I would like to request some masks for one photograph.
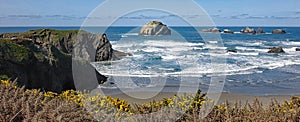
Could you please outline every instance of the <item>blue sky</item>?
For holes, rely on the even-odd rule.
[[[205,9],[212,18],[216,25],[223,26],[300,26],[300,0],[250,0],[195,0],[199,5]],[[105,1],[103,0],[29,0],[1,0],[0,9],[0,26],[79,26],[83,23],[85,19],[99,19],[99,22],[104,21],[106,18],[92,18],[87,16],[98,6]],[[144,13],[143,15],[127,17],[123,17],[125,23],[131,19],[136,19],[147,20],[145,16],[151,19],[151,14]],[[116,7],[111,8],[111,11],[105,11],[109,14],[121,7],[130,7],[131,4],[127,5],[121,4]],[[171,17],[169,18],[164,16],[164,21],[176,21]],[[142,24],[143,20],[141,23],[129,23],[129,25],[137,25]],[[172,0],[175,2],[182,1],[184,0]],[[152,2],[144,0],[143,3]],[[154,18],[159,20],[159,15],[158,17]],[[165,6],[168,7],[175,7],[173,6]]]

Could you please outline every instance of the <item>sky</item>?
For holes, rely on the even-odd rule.
[[[121,0],[126,2],[114,4],[110,9],[103,12],[106,16],[96,17],[98,16],[91,16],[97,7],[101,10],[101,5],[107,2],[114,1],[116,0],[110,0],[108,1],[102,0],[30,0],[0,0],[0,27],[9,26],[79,26],[87,20],[93,20],[98,22],[111,21],[111,18],[117,18],[123,25],[134,26],[143,24],[145,21],[154,20],[161,20],[172,26],[178,24],[180,20],[176,19],[172,13],[168,14],[164,13],[158,14],[154,14],[150,12],[144,12],[142,11],[122,16],[114,15],[115,11],[124,10],[120,8],[127,8],[129,9],[133,6],[137,6],[141,4],[149,4],[153,2],[153,0],[139,0],[139,2],[131,2],[132,0]],[[300,26],[300,0],[195,0],[195,3],[202,7],[212,19],[217,26]],[[155,4],[163,9],[164,7],[169,8],[177,8],[188,13],[182,16],[194,17],[196,21],[202,18],[198,14],[199,12],[192,13],[187,11],[191,7],[185,5],[183,1],[187,0],[171,0],[178,4],[175,4],[170,6],[165,0]]]

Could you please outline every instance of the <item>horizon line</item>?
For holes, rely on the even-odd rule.
[[[28,25],[24,26],[20,25],[9,25],[7,26],[0,26],[1,28],[6,27],[141,27],[144,25],[120,25],[104,26],[88,26],[72,25]],[[289,25],[224,25],[208,26],[194,26],[180,25],[176,25],[174,26],[167,26],[170,27],[300,27],[300,25],[295,26]]]

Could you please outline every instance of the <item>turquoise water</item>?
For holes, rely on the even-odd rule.
[[[207,90],[211,82],[211,77],[217,77],[221,74],[226,76],[223,92],[258,95],[285,94],[300,94],[300,60],[300,53],[294,50],[300,46],[300,28],[292,27],[262,27],[266,33],[254,35],[250,34],[242,34],[238,33],[244,27],[218,27],[222,30],[229,29],[237,33],[236,34],[220,34],[224,47],[215,47],[210,45],[218,42],[210,40],[204,41],[198,33],[203,28],[181,27],[171,27],[172,31],[172,36],[142,36],[138,35],[140,27],[110,27],[105,32],[112,44],[114,49],[130,53],[134,56],[125,57],[118,61],[110,62],[110,65],[104,65],[100,62],[94,62],[93,64],[100,73],[109,77],[108,82],[113,82],[114,85],[103,84],[101,88],[114,90],[120,88],[133,89],[137,87],[142,88],[149,88],[153,90],[163,86],[165,91],[176,91],[179,87],[183,87],[188,90],[190,88],[198,87],[205,91]],[[217,50],[223,51],[226,58],[226,69],[221,72],[216,73],[212,68],[211,56],[217,55],[210,52],[210,50]],[[13,32],[23,32],[32,29],[37,29],[43,27],[1,27],[0,33]],[[268,48],[274,46],[282,46],[286,53],[284,54],[267,54]],[[105,28],[90,27],[81,29],[94,33],[103,33]],[[283,29],[287,31],[287,34],[270,34],[273,29]],[[79,29],[79,27],[49,27],[62,30]],[[235,49],[238,53],[225,53],[229,49]],[[253,27],[256,29],[259,27]]]

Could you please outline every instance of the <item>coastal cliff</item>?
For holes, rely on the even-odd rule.
[[[72,71],[72,54],[77,58],[82,58],[88,61],[100,61],[115,60],[119,58],[114,52],[121,54],[117,51],[113,50],[111,45],[107,38],[103,38],[103,36],[99,34],[93,34],[83,31],[78,34],[79,30],[64,30],[41,29],[37,30],[32,30],[22,33],[9,33],[0,35],[0,75],[9,77],[13,79],[18,78],[18,84],[23,85],[27,88],[39,88],[46,91],[50,91],[59,92],[70,89],[75,89]],[[105,82],[106,77],[96,72],[99,84]],[[72,46],[78,45],[82,47],[75,48]],[[94,85],[98,85],[96,80]],[[126,55],[126,53],[122,53],[122,55]],[[94,74],[95,70],[93,70]]]

